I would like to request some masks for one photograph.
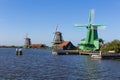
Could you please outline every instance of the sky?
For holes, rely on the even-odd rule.
[[[106,42],[112,41],[112,40],[116,39],[120,40],[120,0],[0,0],[0,45],[24,45],[24,39],[26,35],[27,32],[29,38],[30,36],[32,44],[37,44],[41,43],[50,46],[52,45],[52,43],[56,26],[59,25],[58,29],[63,35],[63,39],[66,41],[70,41],[75,45],[77,45],[80,41],[80,40],[86,36],[86,28],[75,28],[74,25],[77,24],[88,24],[89,12],[93,8],[95,12],[94,17],[94,22],[92,23],[99,24],[105,24],[106,26],[106,28],[104,29],[100,28],[99,30],[98,28],[98,36],[104,40]]]

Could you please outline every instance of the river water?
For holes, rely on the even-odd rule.
[[[15,49],[16,48],[0,48],[0,80],[120,80],[120,60],[94,60],[89,57],[91,56],[73,55],[61,55],[55,56],[51,55],[51,51],[50,50],[34,49],[23,49],[23,55],[21,56],[16,56]]]

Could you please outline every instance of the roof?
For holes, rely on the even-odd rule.
[[[68,45],[69,42],[70,44],[70,41],[65,41],[60,44],[57,45],[60,47],[62,47]]]
[[[31,47],[40,47],[44,46],[44,44],[31,44]]]

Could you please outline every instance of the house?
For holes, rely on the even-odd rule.
[[[45,47],[45,44],[31,44],[31,48],[41,48]]]
[[[69,50],[73,50],[77,48],[69,41],[65,41],[57,45],[57,49]]]

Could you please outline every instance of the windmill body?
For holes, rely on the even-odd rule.
[[[62,35],[62,33],[57,30],[58,29],[58,25],[57,25],[54,37],[53,40],[53,45],[56,45],[62,43],[64,41]]]
[[[92,24],[93,17],[93,13],[94,13],[92,9],[90,12],[89,24],[87,25],[78,25],[74,27],[86,27],[87,31],[86,37],[80,41],[79,48],[79,49],[86,50],[99,50],[100,46],[100,43],[103,43],[103,40],[98,38],[98,33],[97,28],[105,25],[99,24]]]
[[[24,48],[30,48],[31,42],[31,40],[28,36],[28,34],[26,34],[25,43]]]
[[[54,44],[59,44],[63,42],[62,33],[57,31],[56,33],[55,31],[55,35]]]

